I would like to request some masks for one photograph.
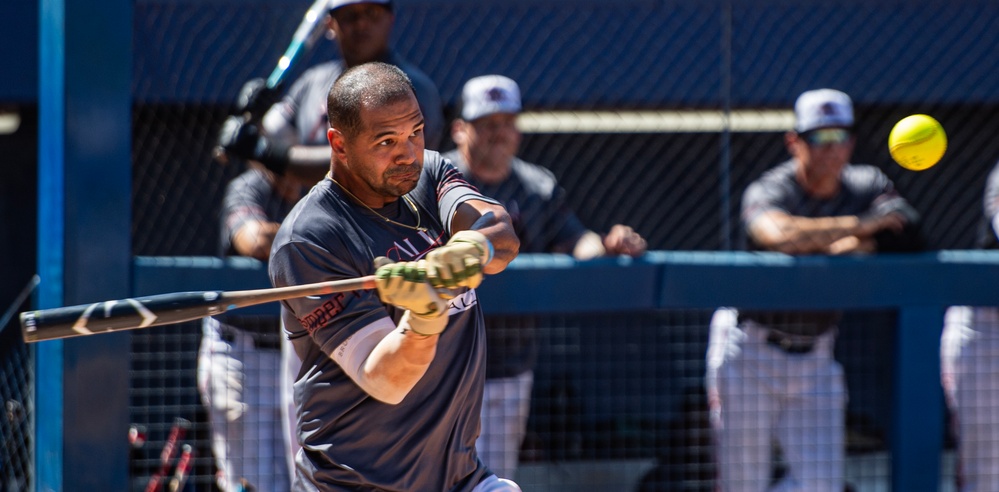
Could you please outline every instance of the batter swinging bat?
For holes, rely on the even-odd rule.
[[[233,309],[293,298],[376,288],[375,277],[370,275],[363,277],[276,288],[236,291],[205,291],[170,293],[129,299],[113,300],[90,304],[23,312],[20,317],[23,338],[27,343],[127,330],[178,323],[220,314]]]

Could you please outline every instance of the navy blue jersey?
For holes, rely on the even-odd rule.
[[[299,467],[314,485],[303,490],[344,490],[427,491],[470,490],[488,474],[475,452],[484,379],[485,343],[482,313],[473,290],[466,290],[450,302],[449,324],[438,340],[437,354],[426,374],[399,405],[390,405],[372,398],[350,378],[333,359],[335,351],[360,329],[387,316],[397,323],[404,310],[382,304],[375,289],[282,301],[285,327],[303,364],[294,388],[298,411],[298,433],[304,451],[297,459]],[[460,173],[436,152],[426,150],[423,172],[417,187],[409,194],[418,209],[416,213],[401,199],[376,211],[394,221],[415,226],[418,220],[425,233],[387,222],[354,201],[327,177],[296,205],[281,227],[273,246],[268,270],[275,287],[365,276],[374,273],[373,261],[378,255],[405,261],[418,259],[449,240],[450,222],[458,205],[468,200],[487,200],[465,182]]]
[[[742,199],[742,223],[744,232],[748,230],[751,222],[765,212],[778,210],[793,216],[807,217],[862,216],[881,216],[897,212],[905,217],[911,226],[919,221],[918,213],[911,206],[896,190],[890,179],[876,167],[868,165],[848,165],[842,170],[840,191],[831,198],[820,199],[809,195],[796,180],[796,161],[791,159],[766,172],[748,187]],[[840,317],[840,313],[830,311],[784,312],[740,310],[740,315],[785,332],[797,335],[818,335],[833,327]],[[748,250],[761,249],[746,238]]]
[[[980,224],[977,241],[976,245],[980,248],[985,249],[999,249],[999,214],[999,163],[997,163],[989,173],[986,183],[983,202],[983,217]]]
[[[288,214],[294,205],[279,193],[265,171],[251,167],[228,183],[224,197],[221,214],[221,253],[226,256],[237,254],[232,245],[233,237],[247,221],[271,222],[280,223]]]
[[[295,203],[290,201],[277,190],[275,184],[266,171],[251,167],[228,183],[223,200],[221,213],[220,246],[222,256],[238,255],[233,246],[234,235],[248,222],[253,221],[279,223],[288,215]],[[248,316],[235,311],[215,316],[222,323],[252,333],[254,337],[264,336],[271,342],[276,341],[280,331],[278,318],[271,316]],[[306,190],[303,186],[299,193],[303,195]],[[294,186],[288,182],[284,186]]]

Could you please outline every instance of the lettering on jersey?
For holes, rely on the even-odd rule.
[[[437,237],[432,236],[427,232],[423,231],[419,231],[420,238],[427,244],[421,248],[414,246],[409,237],[400,241],[395,241],[392,247],[387,250],[384,256],[396,261],[411,261],[420,259],[424,256],[431,250],[443,244],[444,232],[440,233]]]
[[[346,351],[354,335],[352,333],[341,345],[337,347],[336,352],[336,358],[338,362],[342,361],[344,359]]]
[[[453,315],[460,312],[465,311],[475,306],[478,303],[475,289],[470,289],[458,296],[457,296],[449,301],[449,315]]]
[[[302,326],[307,330],[310,335],[314,335],[315,331],[324,326],[330,323],[335,316],[344,310],[344,303],[345,293],[337,293],[332,295],[329,299],[307,315],[298,319]]]

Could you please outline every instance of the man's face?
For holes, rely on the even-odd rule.
[[[516,126],[517,114],[497,113],[479,118],[470,122],[464,122],[464,140],[462,144],[467,147],[467,152],[470,160],[479,167],[498,168],[504,168],[508,166],[518,150],[522,139],[522,134]]]
[[[854,147],[854,137],[848,129],[840,128],[823,128],[798,134],[793,132],[788,138],[788,145],[790,153],[799,161],[805,174],[810,181],[815,181],[831,179],[838,179],[842,171],[849,161]]]
[[[367,189],[354,190],[356,195],[376,195],[388,202],[409,192],[415,188],[422,173],[424,144],[424,119],[415,96],[411,94],[408,99],[385,106],[372,108],[365,105],[361,111],[363,126],[358,135],[344,139],[344,155],[340,157],[351,173],[365,183]]]
[[[394,19],[394,13],[384,5],[369,3],[360,3],[340,7],[332,13],[333,21],[331,27],[334,32],[341,51],[351,64],[359,64],[377,60],[381,55],[388,51],[389,40]]]

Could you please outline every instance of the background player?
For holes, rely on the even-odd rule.
[[[372,61],[379,61],[399,66],[412,80],[420,106],[426,120],[425,139],[427,148],[437,149],[442,137],[444,126],[443,106],[437,87],[429,77],[391,49],[390,38],[395,19],[392,0],[329,0],[329,30],[337,41],[342,58],[329,61],[306,70],[289,89],[288,93],[263,116],[263,132],[252,123],[239,116],[230,117],[225,123],[231,137],[219,144],[230,154],[259,161],[279,174],[292,173],[317,181],[328,171],[330,154],[325,132],[329,127],[326,104],[326,97],[334,80],[348,68]]]
[[[279,380],[281,327],[278,316],[244,316],[237,311],[203,319],[203,335],[198,362],[198,388],[210,417],[212,448],[220,475],[218,482],[221,490],[236,490],[242,479],[258,490],[286,491],[290,485],[284,440],[284,421],[280,406]],[[247,256],[267,262],[272,242],[281,222],[310,185],[291,177],[280,177],[254,164],[227,185],[221,213],[221,242],[223,254]]]
[[[567,253],[584,260],[603,255],[643,255],[646,249],[646,241],[628,226],[617,225],[604,237],[586,228],[566,203],[565,193],[549,170],[516,158],[522,136],[515,123],[521,108],[520,90],[515,81],[501,75],[488,75],[470,79],[463,88],[461,117],[453,123],[452,137],[458,147],[445,155],[481,193],[501,202],[510,212],[522,251],[534,253],[553,252]],[[485,389],[482,413],[482,430],[476,445],[482,461],[501,477],[514,478],[520,448],[526,432],[537,347],[534,328],[520,323],[513,326],[498,323],[487,328],[488,352]]]
[[[841,365],[832,358],[839,312],[785,312],[720,309],[711,320],[706,379],[711,417],[717,443],[717,462],[721,491],[791,490],[840,492],[844,489],[845,418],[846,390]],[[802,93],[795,103],[796,128],[784,137],[791,159],[766,172],[746,189],[740,211],[749,249],[778,251],[791,254],[854,254],[918,249],[921,245],[916,227],[919,217],[913,208],[897,193],[892,182],[876,166],[848,164],[854,147],[852,102],[846,94],[828,88]],[[771,442],[778,441],[788,473],[772,487]]]
[[[947,309],[941,341],[941,360],[942,382],[948,406],[952,413],[958,445],[958,489],[962,492],[978,492],[999,490],[999,420],[994,409],[999,405],[999,321],[999,307],[983,307],[955,306]],[[995,164],[987,179],[983,202],[983,217],[977,246],[984,249],[999,249],[999,164]]]
[[[335,83],[329,96],[331,171],[295,208],[278,231],[268,270],[275,287],[372,274],[376,256],[399,262],[378,268],[378,290],[282,301],[285,327],[304,366],[295,384],[299,438],[304,448],[296,455],[297,473],[294,490],[328,490],[517,491],[516,484],[496,478],[477,458],[474,442],[478,432],[485,359],[485,332],[475,289],[484,274],[501,272],[515,256],[519,244],[504,208],[478,193],[436,152],[424,150],[422,132],[424,121],[410,82],[400,69],[380,62],[350,68]],[[431,284],[447,288],[447,302]]]

